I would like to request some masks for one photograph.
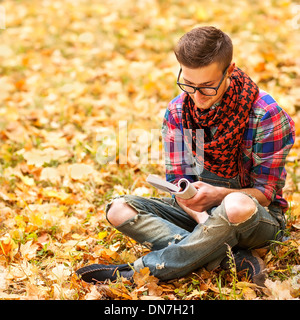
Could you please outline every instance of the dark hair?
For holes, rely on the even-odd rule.
[[[179,63],[187,67],[192,69],[204,67],[214,62],[218,62],[224,70],[231,63],[233,54],[233,47],[232,42],[229,36],[217,28],[210,26],[206,26],[204,27],[199,27],[194,29],[182,36],[175,47],[174,52]]]

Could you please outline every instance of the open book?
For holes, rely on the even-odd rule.
[[[189,199],[193,197],[197,192],[197,190],[187,179],[183,178],[178,181],[177,185],[171,183],[166,181],[155,175],[150,174],[147,178],[146,181],[152,185],[153,186],[163,191],[165,191],[175,195],[183,199]]]

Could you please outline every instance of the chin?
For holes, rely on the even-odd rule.
[[[194,102],[197,107],[197,108],[205,110],[210,108],[213,104],[214,103],[210,100],[212,99],[207,99],[201,102],[197,102],[193,99]]]
[[[205,110],[210,108],[213,104],[209,103],[204,103],[198,104],[199,103],[196,104],[197,108]]]

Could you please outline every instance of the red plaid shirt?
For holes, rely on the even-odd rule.
[[[295,139],[295,128],[294,123],[290,116],[282,109],[278,105],[274,99],[266,92],[260,90],[259,96],[253,104],[249,119],[248,126],[245,131],[244,137],[243,160],[246,176],[249,187],[255,188],[261,191],[273,204],[281,206],[285,212],[288,207],[287,201],[282,196],[282,188],[284,187],[286,176],[285,164],[287,155],[292,147]],[[186,175],[187,169],[190,165],[184,161],[184,147],[183,137],[182,116],[182,105],[184,97],[186,93],[182,93],[170,102],[165,114],[162,129],[165,146],[165,155],[166,177],[167,181],[176,183],[180,178],[185,177],[191,181],[195,181],[197,177],[190,175]],[[215,128],[211,128],[212,135],[214,132]],[[180,135],[182,140],[177,141]]]

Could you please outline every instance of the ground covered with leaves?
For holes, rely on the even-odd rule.
[[[299,149],[300,141],[299,42],[296,38],[299,28],[299,5],[288,0],[244,1],[125,0],[119,1],[101,0],[30,0],[16,1],[9,0],[1,2],[6,14],[5,29],[0,30],[0,101],[0,295],[0,299],[114,299],[131,300],[154,299],[170,300],[225,299],[298,299],[300,295],[300,183]],[[271,93],[279,103],[295,119],[297,139],[287,163],[288,177],[284,193],[291,206],[287,214],[288,227],[284,241],[273,243],[269,250],[262,249],[258,252],[267,264],[268,277],[265,289],[250,283],[245,275],[236,273],[234,266],[228,271],[217,269],[211,272],[201,269],[184,278],[163,282],[150,275],[147,268],[134,275],[135,281],[133,285],[122,278],[113,283],[109,282],[97,285],[86,284],[74,275],[75,270],[89,263],[128,263],[148,253],[147,249],[115,230],[106,222],[104,210],[106,203],[114,196],[125,194],[157,196],[156,191],[144,182],[149,172],[164,175],[161,141],[158,134],[167,103],[178,93],[175,83],[178,66],[172,52],[172,48],[181,35],[197,25],[215,25],[231,35],[235,48],[235,61],[264,89]]]

